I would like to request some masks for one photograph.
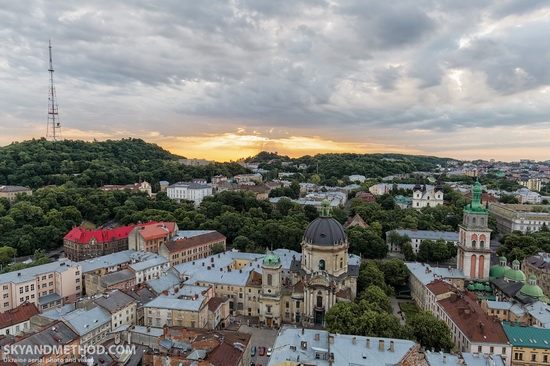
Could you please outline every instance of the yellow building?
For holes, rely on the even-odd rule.
[[[503,322],[502,325],[507,336],[509,342],[512,346],[512,366],[533,366],[550,365],[550,329],[523,326],[522,323],[512,322]]]

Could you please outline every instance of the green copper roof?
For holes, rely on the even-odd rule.
[[[533,327],[520,326],[519,323],[513,323],[513,327],[509,322],[502,322],[502,325],[509,341],[514,347],[536,348],[545,349],[550,349],[550,329]]]
[[[473,291],[475,290],[475,286],[473,282],[471,281],[469,285],[467,287],[468,290]]]
[[[484,287],[484,291],[488,292],[492,292],[492,287],[491,289],[490,285],[485,285]]]
[[[523,286],[520,290],[520,293],[535,298],[540,298],[544,297],[544,295],[543,291],[540,286],[536,285],[537,280],[536,276],[532,273],[529,277],[529,279],[528,283]]]
[[[504,275],[504,278],[512,281],[519,282],[525,282],[526,278],[525,274],[520,270],[518,269],[507,269]]]
[[[478,291],[484,291],[485,286],[481,283],[476,283],[475,285],[475,289]]]
[[[476,182],[472,189],[472,199],[471,203],[465,206],[464,211],[471,213],[484,214],[488,214],[488,209],[485,208],[481,202],[481,194],[482,190],[481,185],[477,177]]]
[[[281,262],[280,257],[276,254],[274,252],[270,251],[264,258],[263,261],[263,265],[270,266],[277,266],[281,264]]]
[[[490,267],[490,278],[504,278],[505,274],[505,273],[510,267],[506,265],[502,265],[498,264],[499,265],[494,265]]]

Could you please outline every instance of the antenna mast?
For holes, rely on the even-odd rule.
[[[62,140],[61,130],[61,126],[59,121],[58,108],[56,94],[53,77],[54,72],[52,58],[52,51],[51,40],[49,40],[49,68],[48,70],[50,75],[49,90],[48,117],[47,126],[47,130],[46,139],[49,141],[57,141]]]

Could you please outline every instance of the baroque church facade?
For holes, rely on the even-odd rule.
[[[284,275],[280,258],[272,251],[265,256],[262,262],[262,280],[261,293],[259,297],[259,316],[262,323],[268,326],[276,326],[284,322],[312,325],[323,325],[326,312],[338,301],[352,301],[356,298],[357,279],[359,272],[359,262],[355,256],[350,256],[348,252],[349,244],[344,228],[338,221],[331,217],[329,202],[325,200],[322,205],[320,216],[309,224],[304,234],[301,245],[302,251],[301,258],[292,258],[289,273]]]

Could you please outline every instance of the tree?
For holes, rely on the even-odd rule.
[[[13,247],[3,246],[5,247],[0,247],[0,266],[4,267],[13,262],[13,260],[17,252],[16,249],[12,248]]]
[[[381,288],[375,285],[371,285],[359,294],[358,299],[360,302],[364,301],[369,304],[369,308],[377,309],[379,313],[380,312],[386,312],[392,314],[393,310],[391,300]]]
[[[454,345],[450,337],[450,329],[443,321],[436,318],[432,313],[426,311],[424,312],[420,312],[412,316],[409,320],[408,325],[410,326],[413,336],[421,345],[423,347],[427,349],[444,350],[448,352],[453,349]]]
[[[384,276],[385,283],[391,286],[396,290],[407,283],[409,275],[409,272],[407,267],[401,259],[394,258],[380,261],[378,264],[379,269],[383,272]]]
[[[405,243],[402,248],[402,252],[406,261],[416,261],[417,257],[414,251],[410,242],[406,243]]]
[[[388,295],[392,294],[392,289],[386,285],[383,272],[379,269],[375,261],[369,260],[361,263],[359,275],[357,282],[357,289],[358,293],[362,292],[365,289],[372,285],[374,285],[382,289]]]
[[[213,255],[214,254],[223,253],[225,250],[224,245],[220,243],[216,243],[218,244],[213,245],[211,249]]]

